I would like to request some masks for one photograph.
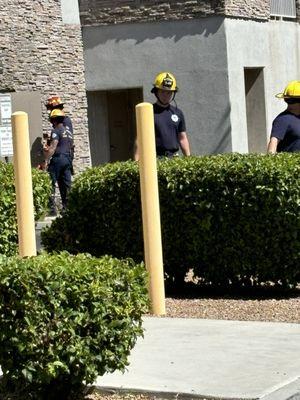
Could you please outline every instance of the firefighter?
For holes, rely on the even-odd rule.
[[[61,97],[55,95],[55,96],[50,96],[45,104],[50,116],[52,110],[56,109],[61,110],[65,109],[64,108],[64,104],[61,98]],[[71,130],[70,131],[73,136],[73,127],[72,122],[69,116],[65,115],[64,117],[63,124],[67,130]],[[73,144],[72,155],[72,175],[74,174],[73,163],[75,146]]]
[[[64,108],[64,104],[59,96],[50,96],[45,104],[48,111],[50,116],[51,111],[55,109],[63,110]],[[65,115],[63,123],[72,133],[73,135],[73,127],[71,119],[66,115]]]
[[[280,113],[274,120],[272,126],[271,135],[267,150],[269,153],[273,154],[277,152],[300,152],[300,81],[290,81],[282,93],[277,94],[276,97],[284,100],[287,104],[286,110]]]
[[[64,126],[65,113],[60,109],[53,109],[50,114],[50,121],[53,127],[50,136],[49,143],[44,145],[44,156],[48,166],[48,172],[49,172],[52,184],[52,194],[50,200],[50,211],[51,215],[56,215],[57,213],[54,197],[56,184],[57,182],[61,198],[63,211],[65,210],[67,203],[67,195],[71,186],[71,180],[73,137],[72,132]]]
[[[190,154],[190,147],[187,135],[184,114],[177,106],[176,101],[174,106],[170,104],[174,99],[178,89],[174,75],[169,72],[161,72],[156,77],[151,92],[156,96],[156,101],[153,105],[155,129],[156,149],[156,153],[158,157],[173,157],[178,155],[179,147],[184,155],[189,156]],[[137,144],[134,157],[136,161],[139,159]]]

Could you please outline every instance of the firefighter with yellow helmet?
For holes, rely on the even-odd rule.
[[[57,95],[53,95],[48,98],[45,104],[46,107],[49,113],[49,118],[51,113],[54,110],[62,110],[63,112],[64,107],[64,103],[61,98],[61,97]],[[65,115],[64,114],[63,124],[65,128],[69,131],[72,136],[73,134],[73,125],[71,120],[69,116]],[[72,155],[72,175],[74,174],[73,163],[75,146],[73,144]]]
[[[277,98],[283,99],[287,104],[286,110],[279,114],[273,121],[270,140],[268,146],[268,153],[285,152],[300,152],[300,81],[295,80],[288,83],[283,92],[276,95]]]
[[[56,182],[58,186],[61,198],[63,210],[66,208],[67,202],[67,196],[71,186],[73,137],[73,133],[64,126],[64,121],[65,115],[62,109],[53,109],[50,114],[50,121],[53,127],[48,144],[44,145],[44,156],[48,166],[48,172],[49,172],[52,184],[52,195],[50,199],[50,211],[51,215],[56,215],[57,212],[54,198],[55,194]]]
[[[190,156],[190,147],[187,135],[184,115],[182,111],[178,108],[175,101],[175,106],[171,105],[171,103],[175,98],[178,89],[175,77],[171,72],[161,72],[155,78],[151,92],[155,95],[157,101],[153,104],[154,114],[156,149],[157,157],[172,157],[177,155],[180,148],[184,156]],[[136,146],[135,156],[135,160],[138,160],[138,150]]]
[[[45,104],[50,116],[51,111],[55,109],[63,110],[64,108],[64,104],[60,96],[54,95],[56,96],[50,96],[47,100],[46,104]],[[73,127],[72,122],[69,116],[65,115],[64,118],[63,124],[73,133]]]

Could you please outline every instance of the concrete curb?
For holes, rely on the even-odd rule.
[[[193,400],[191,399],[202,400],[300,400],[300,379],[299,379],[269,394],[259,398],[240,398],[216,397],[206,396],[195,394],[185,393],[171,392],[153,391],[145,390],[134,388],[123,388],[105,387],[101,387],[97,385],[94,386],[99,392],[104,394],[109,393],[127,393],[146,394],[151,396],[155,396],[160,399]]]
[[[300,376],[299,378],[269,394],[266,395],[260,398],[260,400],[300,400]]]
[[[123,388],[105,387],[101,387],[97,385],[93,386],[101,393],[105,394],[126,393],[145,394],[158,397],[159,400],[165,399],[172,400],[172,399],[179,400],[194,400],[192,399],[199,400],[260,400],[257,398],[247,398],[217,397],[206,395],[193,394],[189,393],[179,392],[169,392],[155,391],[145,390],[134,388]],[[291,400],[289,399],[280,399],[283,400]]]

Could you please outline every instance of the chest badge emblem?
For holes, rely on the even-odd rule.
[[[179,118],[176,114],[172,114],[171,118],[173,122],[178,122]]]

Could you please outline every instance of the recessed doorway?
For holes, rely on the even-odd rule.
[[[87,91],[88,107],[89,134],[92,164],[93,166],[108,162],[123,161],[133,158],[134,145],[136,134],[135,105],[143,101],[143,95],[142,88],[127,88],[129,89],[102,91]]]
[[[267,145],[266,118],[265,97],[264,78],[263,67],[257,68],[244,68],[245,93],[246,105],[247,126],[248,138],[248,152],[265,153]]]

